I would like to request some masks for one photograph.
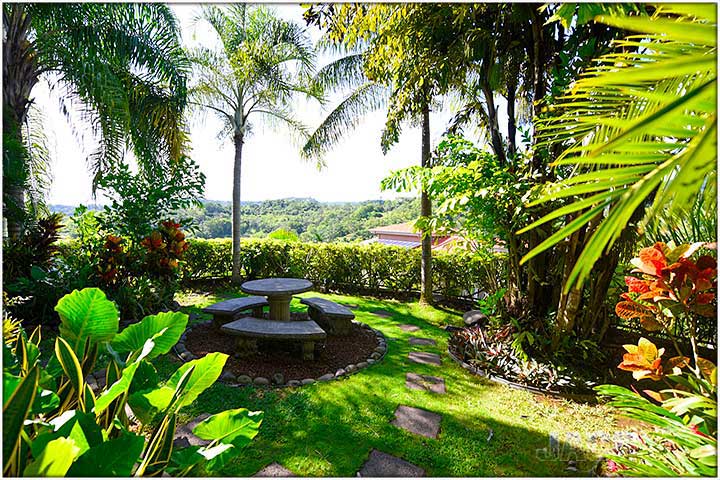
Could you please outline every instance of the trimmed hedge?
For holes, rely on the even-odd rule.
[[[364,245],[345,243],[307,243],[250,239],[241,241],[242,275],[247,279],[274,277],[308,278],[319,290],[349,293],[363,293],[408,294],[419,291],[420,281],[420,250],[374,244]],[[483,291],[493,292],[504,285],[505,273],[504,256],[457,251],[452,253],[444,252],[433,252],[433,285],[435,294],[448,299],[468,299]],[[181,276],[182,281],[229,278],[231,274],[231,239],[189,239],[190,246],[185,254]]]

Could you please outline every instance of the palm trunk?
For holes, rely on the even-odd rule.
[[[243,142],[243,136],[239,134],[234,137],[235,152],[233,174],[232,227],[232,283],[239,283],[241,279],[241,243],[241,179],[242,152]]]
[[[3,27],[5,35],[3,41],[3,134],[15,138],[19,145],[24,145],[21,128],[27,116],[30,103],[30,94],[38,79],[38,71],[35,52],[27,38],[31,20],[23,5],[15,4],[3,10]],[[14,175],[12,184],[3,183],[6,190],[4,201],[4,214],[7,219],[8,236],[15,238],[21,234],[25,192],[25,165],[16,165],[12,168],[22,170]],[[8,168],[4,158],[4,167]],[[24,163],[26,159],[17,159]]]
[[[420,303],[425,304],[432,304],[432,285],[431,268],[432,256],[431,252],[432,244],[432,231],[425,231],[422,236],[421,245],[421,280]],[[427,101],[422,108],[422,151],[421,166],[424,168],[430,168],[430,130],[429,107]],[[431,202],[428,194],[423,187],[421,194],[421,217],[428,219],[431,217]]]

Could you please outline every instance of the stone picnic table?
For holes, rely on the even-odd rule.
[[[248,281],[244,283],[240,287],[243,292],[255,295],[261,295],[267,298],[269,305],[269,312],[268,316],[270,320],[290,321],[290,303],[293,295],[307,291],[312,289],[313,285],[309,280],[294,278],[270,278]]]

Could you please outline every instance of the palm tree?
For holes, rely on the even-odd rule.
[[[716,7],[708,4],[659,5],[652,16],[605,15],[596,17],[595,21],[636,33],[617,43],[618,50],[598,59],[596,67],[586,72],[539,130],[545,141],[563,146],[566,150],[555,160],[555,165],[575,168],[574,174],[550,187],[537,203],[579,196],[578,200],[550,213],[521,231],[529,230],[571,213],[573,218],[525,256],[524,261],[551,247],[587,225],[596,225],[565,285],[565,291],[582,284],[599,258],[611,248],[634,217],[638,215],[640,228],[651,223],[660,215],[687,214],[699,197],[704,197],[705,205],[715,205],[717,190],[717,109],[716,98],[717,86]]]
[[[64,100],[81,104],[84,118],[90,121],[94,132],[100,139],[100,146],[89,158],[95,174],[94,186],[100,173],[110,165],[122,159],[129,144],[140,163],[178,159],[182,155],[186,137],[182,127],[182,116],[186,101],[186,77],[189,65],[180,44],[179,30],[176,20],[168,6],[157,4],[16,4],[3,5],[3,139],[12,140],[13,148],[3,150],[3,164],[15,168],[17,182],[9,186],[3,199],[5,214],[15,207],[24,210],[26,187],[28,156],[33,154],[25,134],[33,89],[42,78],[50,81],[53,87],[62,86],[66,92]],[[16,237],[21,232],[21,219],[11,214],[8,219],[8,233]]]
[[[203,7],[198,19],[206,21],[220,38],[220,49],[196,48],[190,54],[195,66],[196,82],[191,89],[191,103],[203,110],[213,112],[224,124],[219,136],[232,138],[235,149],[233,170],[232,237],[233,241],[232,272],[233,281],[240,281],[240,246],[241,228],[240,215],[242,148],[251,130],[251,121],[256,118],[288,126],[295,132],[306,135],[306,127],[294,117],[290,103],[296,93],[304,93],[310,97],[319,98],[317,90],[309,85],[316,54],[304,29],[297,25],[280,19],[270,9],[239,4],[224,8],[213,6]]]

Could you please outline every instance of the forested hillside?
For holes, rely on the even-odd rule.
[[[290,198],[255,202],[243,202],[241,215],[242,219],[242,235],[248,237],[264,237],[279,229],[286,229],[296,233],[301,241],[350,241],[371,238],[370,228],[413,220],[419,215],[419,202],[415,199],[381,200],[347,203],[326,203],[311,199]],[[231,236],[231,213],[230,202],[203,201],[201,206],[178,211],[176,216],[188,229],[188,236],[204,238],[223,238]],[[62,205],[53,205],[51,210],[71,215],[75,207]],[[73,231],[66,231],[66,235],[73,236]]]

